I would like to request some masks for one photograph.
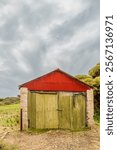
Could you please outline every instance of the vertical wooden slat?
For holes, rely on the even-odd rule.
[[[36,128],[36,93],[32,93],[31,96],[31,114],[32,124],[32,128]]]
[[[51,128],[58,128],[58,119],[57,104],[57,94],[48,94],[44,93],[46,94],[36,94],[36,128],[42,129],[46,128],[44,129]]]
[[[44,100],[45,102],[44,98],[44,94],[38,94],[37,92],[36,97],[36,128],[39,129],[44,129],[45,128],[44,121],[44,105],[45,104]]]
[[[36,94],[34,93],[29,92],[28,97],[28,117],[29,127],[31,128],[35,128],[36,126]]]
[[[78,94],[80,95],[75,95],[73,101],[73,129],[75,130],[85,127],[86,123],[85,125],[86,113],[85,110],[86,112],[85,105],[86,101],[85,96]]]
[[[64,129],[70,129],[71,128],[71,124],[70,111],[70,95],[67,94],[67,96],[65,93],[61,93],[59,96],[59,106],[58,110],[59,116],[59,128]]]
[[[57,104],[57,94],[46,94],[44,95],[45,99],[45,106],[44,104],[45,108],[45,128],[58,128],[58,119]]]

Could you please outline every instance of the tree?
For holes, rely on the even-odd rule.
[[[90,69],[88,74],[94,78],[100,76],[100,63],[96,64],[93,68]]]
[[[100,63],[97,64],[92,68],[89,70],[88,75],[79,75],[75,76],[76,78],[80,80],[89,85],[94,87],[94,107],[95,113],[99,113],[100,111]]]

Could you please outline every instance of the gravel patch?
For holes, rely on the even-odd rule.
[[[19,148],[19,150],[99,150],[100,148],[100,131],[99,126],[96,126],[96,125],[90,130],[77,132],[73,132],[61,130],[51,130],[47,132],[43,133],[36,134],[31,134],[24,132],[14,131],[9,132],[4,139],[4,142],[12,145],[16,144]]]

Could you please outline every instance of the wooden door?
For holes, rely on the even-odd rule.
[[[66,94],[59,94],[58,105],[58,109],[59,123],[59,128],[62,129],[70,129],[71,124],[70,113],[70,96]]]
[[[28,105],[28,118],[30,122],[30,126],[31,128],[44,129],[50,129],[54,128],[65,129],[72,129],[77,130],[77,129],[85,127],[86,121],[86,98],[85,96],[81,94],[77,95],[76,94],[73,96],[68,93],[60,93],[59,96],[55,93],[45,93],[41,94],[39,93],[30,93]]]
[[[47,94],[46,93],[42,94],[36,94],[36,128],[42,129],[46,128],[44,129],[54,128],[58,128],[58,110],[57,112],[58,105],[57,98],[57,94],[52,94],[54,93],[50,94],[51,93]]]
[[[86,99],[85,95],[80,94],[78,95],[74,95],[73,100],[73,107],[72,105],[73,111],[73,120],[72,125],[74,130],[75,130],[85,127],[86,121]]]

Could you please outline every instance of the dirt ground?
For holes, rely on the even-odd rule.
[[[37,133],[33,134],[25,132],[21,132],[17,130],[5,128],[1,128],[0,131],[0,140],[5,143],[9,145],[14,145],[18,148],[15,149],[22,150],[99,150],[100,144],[100,131],[99,126],[95,125],[93,126],[91,130],[76,132],[65,131],[59,130],[52,130],[42,133]],[[12,148],[10,149],[12,150]]]

